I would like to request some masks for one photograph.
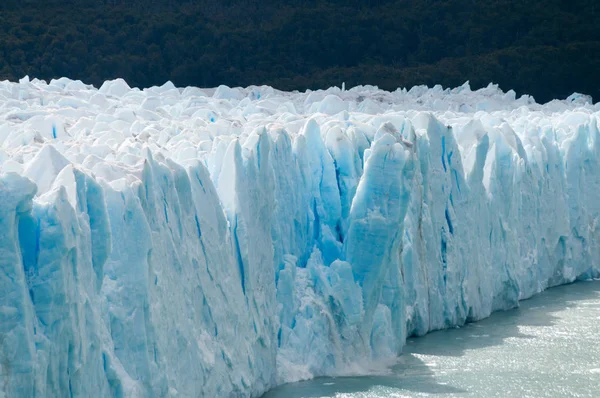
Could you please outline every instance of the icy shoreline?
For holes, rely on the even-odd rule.
[[[140,91],[119,80],[105,83],[99,90],[65,78],[49,83],[24,79],[18,83],[0,82],[0,231],[0,396],[257,396],[279,383],[346,372],[397,356],[407,337],[485,317],[495,310],[508,308],[550,286],[600,275],[600,236],[597,225],[600,215],[600,107],[581,94],[543,105],[493,86],[472,92],[467,85],[451,90],[416,88],[389,93],[370,87],[288,94],[266,87],[201,89],[178,89],[170,84]]]

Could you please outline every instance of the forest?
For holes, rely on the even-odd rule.
[[[170,80],[178,86],[210,87],[219,85],[240,86],[268,84],[283,90],[303,90],[345,85],[372,84],[388,90],[422,84],[454,87],[469,80],[473,88],[485,86],[490,82],[498,83],[504,90],[513,89],[519,94],[530,94],[540,103],[578,92],[592,95],[596,102],[600,98],[600,3],[595,0],[310,0],[279,1],[275,0],[152,0],[3,0],[0,6],[0,79],[16,80],[26,75],[46,80],[65,76],[99,86],[104,80],[122,77],[132,86],[147,87]]]

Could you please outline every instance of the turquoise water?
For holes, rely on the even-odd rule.
[[[334,397],[338,398],[411,397],[433,396],[446,397],[600,397],[600,281],[592,281],[553,288],[521,303],[520,309],[492,314],[490,318],[458,328],[431,333],[423,337],[409,339],[402,355],[396,365],[391,368],[388,374],[374,376],[323,378],[281,386],[265,394],[264,398]]]

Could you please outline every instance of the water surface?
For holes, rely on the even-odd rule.
[[[600,397],[600,281],[592,281],[553,288],[521,303],[520,309],[495,313],[490,318],[458,328],[431,333],[423,337],[409,339],[401,357],[388,375],[378,376],[323,378],[281,386],[265,394],[263,398],[334,397],[338,398],[413,397],[429,396],[454,397]]]

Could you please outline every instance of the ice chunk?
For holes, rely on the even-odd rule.
[[[70,162],[59,152],[51,145],[45,145],[27,165],[23,174],[36,183],[38,188],[38,195],[47,192],[62,169],[66,167]]]
[[[127,83],[122,79],[117,79],[112,81],[107,81],[100,87],[99,92],[101,94],[105,94],[110,95],[116,97],[121,97],[128,93],[131,89]]]

